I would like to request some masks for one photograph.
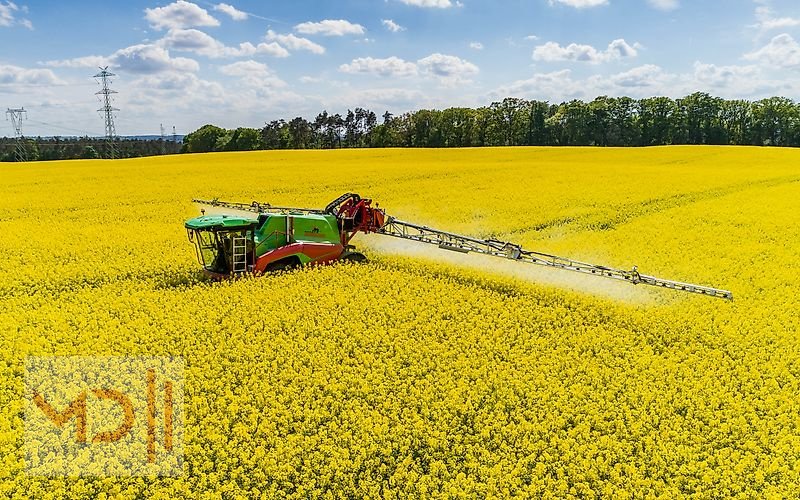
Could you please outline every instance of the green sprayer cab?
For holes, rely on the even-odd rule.
[[[185,225],[189,238],[195,245],[198,259],[205,270],[211,273],[222,275],[247,272],[254,263],[255,236],[257,220],[239,217],[230,217],[226,215],[204,215],[187,221]]]
[[[259,274],[303,265],[328,263],[340,260],[362,261],[366,258],[350,244],[351,239],[359,232],[380,234],[435,245],[442,249],[465,253],[476,253],[608,278],[727,299],[734,298],[730,291],[682,282],[667,280],[640,274],[635,266],[630,271],[585,263],[566,258],[524,249],[517,244],[498,240],[469,237],[399,220],[372,206],[370,199],[362,199],[358,194],[346,193],[330,203],[323,209],[281,207],[255,202],[249,204],[196,200],[192,201],[212,208],[230,211],[226,214],[206,215],[204,209],[201,216],[186,221],[185,226],[189,239],[195,246],[198,260],[207,274],[215,278],[226,278],[248,273]]]

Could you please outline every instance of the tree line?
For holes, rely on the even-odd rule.
[[[373,111],[358,107],[344,114],[320,112],[313,121],[300,117],[269,121],[262,129],[248,128],[225,129],[212,125],[205,125],[185,137],[182,144],[168,140],[122,139],[115,142],[115,158],[125,158],[185,152],[238,151],[268,149],[312,149],[396,147],[569,146],[648,146],[677,144],[800,146],[800,104],[783,97],[773,97],[756,101],[723,99],[704,93],[695,93],[682,98],[655,97],[640,99],[601,96],[589,102],[575,100],[554,104],[544,101],[509,98],[478,108],[425,109],[394,115],[387,111],[379,119]],[[111,156],[108,142],[104,138],[88,137],[23,138],[26,161],[43,160],[107,158]],[[15,161],[17,144],[14,138],[0,138],[0,161]]]
[[[207,124],[184,138],[183,152],[235,151],[266,149],[315,149],[379,147],[469,147],[496,146],[645,146],[691,144],[784,146],[800,146],[800,104],[783,97],[773,97],[756,101],[742,100],[727,100],[704,93],[695,93],[682,98],[655,97],[640,99],[601,96],[590,102],[576,100],[555,104],[544,101],[509,98],[478,108],[424,109],[397,115],[385,112],[380,123],[374,112],[361,108],[350,110],[344,115],[321,112],[312,122],[300,116],[288,121],[283,119],[270,121],[261,129],[243,128],[228,130]]]
[[[40,161],[51,160],[111,158],[110,144],[105,138],[91,137],[24,137],[22,141],[25,161]],[[114,143],[114,158],[128,158],[178,153],[182,147],[181,143],[159,139],[150,140],[144,139],[116,139]],[[0,161],[5,162],[17,161],[17,142],[15,138],[1,137],[0,142]]]

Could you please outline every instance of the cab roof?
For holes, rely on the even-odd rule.
[[[203,230],[226,229],[246,228],[254,226],[258,223],[257,219],[230,215],[205,215],[190,219],[185,222],[186,229]]]

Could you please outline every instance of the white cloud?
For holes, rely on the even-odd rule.
[[[599,50],[590,45],[586,45],[573,43],[563,47],[559,44],[555,42],[548,42],[535,48],[532,56],[534,60],[547,62],[560,61],[572,61],[587,62],[593,64],[597,64],[619,59],[636,57],[638,53],[636,48],[639,44],[630,45],[623,39],[618,39],[611,42],[605,50]]]
[[[147,75],[137,79],[132,82],[132,86],[139,89],[145,89],[159,91],[173,92],[177,94],[181,94],[185,97],[192,97],[203,101],[215,98],[221,97],[224,92],[223,88],[219,83],[202,80],[192,73],[173,72],[161,75]]]
[[[393,56],[385,59],[375,59],[370,57],[354,59],[350,64],[342,64],[339,68],[340,71],[346,73],[367,73],[385,77],[391,76],[396,77],[403,77],[417,75],[417,68],[416,64]]]
[[[220,72],[226,75],[231,76],[239,77],[242,82],[251,87],[258,88],[268,87],[269,88],[276,88],[285,87],[286,83],[276,77],[266,64],[251,60],[241,61],[220,67]]]
[[[214,10],[221,12],[228,15],[235,21],[243,21],[248,19],[248,14],[235,8],[234,6],[224,3],[220,3],[214,6]]]
[[[646,64],[621,73],[610,76],[608,80],[618,87],[629,88],[658,88],[664,84],[669,78],[662,68],[656,65],[650,64]]]
[[[311,52],[315,54],[324,54],[326,49],[322,46],[302,37],[298,37],[292,34],[279,34],[269,29],[265,37],[267,41],[274,41],[279,43],[290,50],[303,50]]]
[[[53,67],[86,68],[109,65],[113,68],[134,73],[151,74],[172,71],[185,71],[194,72],[199,70],[199,64],[193,59],[182,57],[171,57],[169,50],[184,52],[191,52],[211,59],[245,57],[262,54],[277,57],[289,57],[289,52],[276,42],[253,44],[249,42],[240,43],[237,47],[227,46],[204,32],[194,29],[171,29],[163,38],[152,43],[136,45],[119,50],[109,56],[93,55],[63,60],[52,60],[40,64]]]
[[[648,3],[653,7],[659,10],[666,11],[676,10],[679,6],[679,0],[648,0]]]
[[[42,85],[46,86],[51,85],[58,85],[64,83],[50,69],[31,69],[10,65],[0,65],[0,86],[13,86],[22,85],[27,86]]]
[[[790,35],[785,33],[776,36],[765,46],[757,50],[744,55],[744,59],[757,62],[764,65],[783,68],[800,68],[800,44]]]
[[[483,44],[479,42],[471,42],[469,45],[470,48],[477,50],[483,50],[484,48]]]
[[[78,68],[95,68],[109,65],[109,58],[104,56],[91,55],[82,57],[63,60],[52,60],[40,63],[47,66],[55,67]]]
[[[199,65],[195,60],[181,57],[171,57],[167,49],[159,46],[148,44],[140,44],[118,50],[108,58],[111,66],[117,69],[133,73],[150,74],[172,71],[182,71],[195,72],[199,70]]]
[[[349,81],[333,79],[326,74],[321,74],[316,76],[306,75],[302,76],[297,80],[301,83],[306,84],[324,84],[327,90],[326,91],[332,96],[337,96],[336,89],[351,88],[351,84]]]
[[[255,61],[240,61],[233,64],[218,68],[220,74],[226,75],[234,81],[219,82],[203,80],[190,73],[169,73],[162,75],[145,76],[130,83],[130,87],[137,90],[136,95],[131,97],[124,86],[119,88],[123,101],[119,105],[123,109],[120,116],[151,128],[155,117],[170,115],[185,123],[183,127],[178,122],[178,130],[190,131],[205,123],[211,122],[230,129],[241,126],[259,126],[268,116],[287,116],[291,113],[304,113],[312,111],[306,108],[309,104],[293,93],[285,91],[285,85],[267,66]],[[226,113],[215,116],[213,110],[225,108]],[[164,101],[171,102],[169,109],[164,109]]]
[[[455,56],[436,53],[417,61],[417,64],[421,72],[438,77],[444,81],[452,83],[463,80],[465,78],[479,73],[479,68],[474,64]]]
[[[177,1],[164,7],[148,8],[145,9],[145,18],[153,28],[157,29],[186,28],[206,26],[219,26],[220,22],[212,16],[204,9],[193,3],[182,0]]]
[[[266,43],[261,43],[257,46],[249,42],[240,43],[238,47],[229,47],[204,32],[194,29],[173,29],[157,43],[173,50],[193,52],[211,58],[236,57],[251,56],[255,54],[264,54],[279,57],[287,57],[290,53],[276,42]]]
[[[529,35],[524,38],[524,39],[530,41],[534,41],[539,40],[540,37],[536,35]]]
[[[433,102],[427,94],[417,90],[392,87],[394,88],[378,88],[360,89],[347,91],[335,96],[335,98],[326,97],[323,103],[326,107],[335,109],[361,107],[374,110],[378,115],[379,120],[383,110],[391,110],[395,113],[432,106]]]
[[[763,32],[779,29],[783,29],[800,26],[800,18],[796,18],[785,16],[779,18],[766,0],[761,0],[756,3],[760,5],[756,6],[755,15],[757,23],[753,26]]]
[[[707,84],[712,87],[717,86],[725,86],[729,85],[733,82],[741,80],[754,80],[760,76],[760,71],[758,67],[754,65],[736,66],[737,65],[721,66],[706,63],[694,62],[694,75],[696,80]]]
[[[126,91],[124,79],[119,81],[120,99],[120,106],[123,110],[119,117],[123,122],[117,121],[117,131],[122,127],[129,128],[131,123],[136,123],[145,130],[153,126],[154,117],[170,117],[179,120],[178,129],[188,132],[209,120],[208,116],[209,110],[217,107],[230,105],[232,98],[220,83],[201,79],[196,74],[172,72],[156,75],[145,75],[130,82],[128,88],[136,89],[135,95]],[[164,108],[164,102],[170,102],[169,108]],[[189,120],[184,125],[179,122]],[[128,127],[124,126],[127,121]]]
[[[301,34],[314,35],[334,36],[355,35],[363,35],[365,32],[365,28],[359,24],[352,23],[346,20],[341,19],[339,20],[325,20],[318,22],[305,22],[297,25],[293,28]]]
[[[455,4],[449,0],[399,0],[404,4],[418,7],[431,8],[448,8],[453,6]]]
[[[726,66],[695,62],[690,72],[681,73],[669,73],[659,66],[647,64],[619,73],[607,75],[594,74],[583,79],[574,78],[570,70],[534,74],[531,78],[517,81],[502,86],[489,93],[492,100],[512,96],[558,102],[573,99],[591,100],[601,95],[616,97],[623,96],[638,98],[657,96],[682,97],[697,91],[705,91],[713,95],[731,99],[759,98],[771,95],[790,94],[797,91],[797,86],[765,78],[760,67],[756,65]]]
[[[575,93],[578,85],[571,77],[571,70],[566,69],[549,73],[540,73],[534,74],[530,79],[518,80],[513,82],[499,87],[489,94],[492,98],[521,97],[543,100],[558,100],[576,97]]]
[[[658,95],[672,95],[676,97],[696,90],[685,88],[681,83],[689,79],[666,73],[660,67],[653,65],[644,65],[618,74],[606,75],[595,74],[583,79],[573,79],[571,70],[562,70],[549,73],[539,73],[526,80],[519,80],[495,89],[490,95],[494,99],[512,96],[557,102],[575,99],[591,100],[601,95],[618,96],[629,96],[635,98],[648,97]],[[692,82],[686,81],[686,87],[690,86]]]
[[[238,68],[244,71],[232,70],[245,76],[234,76],[236,82],[227,82],[223,85],[217,82],[203,80],[192,74],[174,73],[156,76],[146,76],[130,83],[130,88],[137,89],[136,96],[130,96],[125,87],[120,87],[121,121],[135,122],[140,129],[151,130],[161,120],[177,120],[178,131],[190,132],[202,124],[210,122],[226,128],[245,126],[259,127],[269,117],[297,116],[291,113],[310,113],[309,103],[298,100],[298,96],[279,88],[265,86],[261,81],[257,87],[243,80],[249,75],[245,68]],[[163,102],[170,102],[169,109],[164,108]],[[118,121],[117,130],[125,126]],[[223,108],[225,113],[213,113]],[[262,75],[260,68],[252,67]]]
[[[635,42],[633,46],[627,44],[624,39],[616,39],[610,43],[605,53],[612,59],[635,57],[638,55],[637,49],[642,48],[638,42]]]
[[[23,7],[22,9],[12,1],[6,1],[4,2],[0,2],[0,27],[10,27],[17,24],[32,30],[33,26],[30,20],[23,18],[17,20],[17,14],[20,12],[27,12],[27,8]]]
[[[763,68],[756,65],[742,65],[720,66],[695,62],[694,67],[694,80],[692,84],[694,90],[703,90],[713,95],[730,99],[755,98],[778,95],[792,95],[797,93],[799,89],[796,84],[778,80],[770,79],[764,76]]]
[[[410,62],[394,56],[382,59],[377,59],[370,57],[355,59],[347,64],[342,64],[339,68],[340,72],[355,74],[372,74],[384,77],[408,77],[420,74],[439,79],[442,83],[449,84],[460,82],[464,82],[466,78],[479,73],[479,68],[470,62],[454,56],[436,53],[415,62]]]
[[[550,5],[553,5],[557,3],[576,8],[580,9],[585,8],[595,7],[608,4],[608,0],[549,0]]]
[[[382,25],[386,27],[390,31],[395,33],[407,30],[402,26],[396,23],[390,19],[382,19]]]
[[[769,19],[762,21],[759,25],[763,30],[767,30],[782,29],[793,27],[800,26],[800,18],[784,17],[779,18],[775,18]]]
[[[761,69],[756,65],[739,65],[720,66],[698,62],[694,62],[694,89],[699,90],[704,90],[714,95],[737,98],[762,93],[779,93],[780,83],[773,81],[769,81],[763,77]]]
[[[63,60],[50,60],[41,64],[53,67],[82,68],[96,68],[100,66],[109,66],[116,70],[126,71],[131,73],[152,74],[174,71],[183,72],[195,72],[199,70],[199,64],[193,59],[181,57],[172,57],[163,44],[138,44],[118,50],[109,56],[101,56],[93,55]]]
[[[194,29],[171,29],[164,38],[158,42],[168,48],[177,50],[194,52],[209,57],[215,58],[230,55],[229,50],[230,48],[204,32]]]
[[[258,44],[255,48],[255,54],[263,54],[281,58],[289,56],[289,52],[286,49],[276,42],[272,42],[266,43],[263,42]]]
[[[18,11],[18,7],[12,2],[5,3],[0,3],[0,26],[9,27],[13,25],[15,21],[15,12]]]

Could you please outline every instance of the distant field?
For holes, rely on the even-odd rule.
[[[280,495],[385,496],[615,496],[700,494],[705,497],[795,496],[800,489],[800,313],[800,150],[718,147],[666,147],[641,149],[533,148],[418,150],[280,151],[1,165],[0,174],[0,495],[7,497],[96,494],[171,497],[216,491],[225,498]],[[372,262],[362,266],[340,265],[217,284],[202,280],[182,222],[197,213],[191,197],[319,207],[347,190],[369,197],[398,218],[460,233],[516,241],[527,248],[654,275],[732,290],[737,300],[730,302],[532,269],[364,238]],[[186,359],[186,453],[182,477],[50,479],[26,476],[23,451],[23,371],[26,355],[175,355]]]

